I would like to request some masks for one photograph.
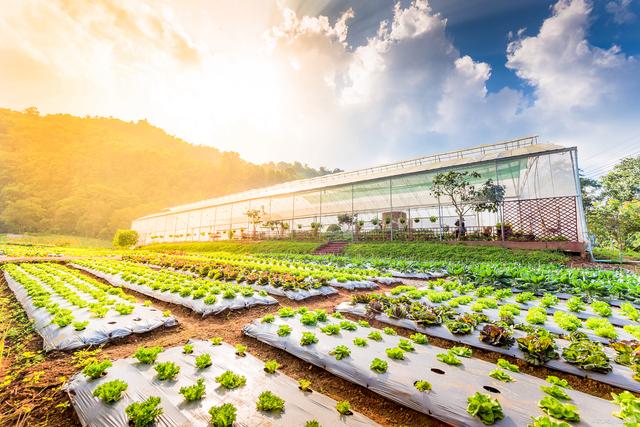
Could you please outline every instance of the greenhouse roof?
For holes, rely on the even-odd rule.
[[[565,151],[569,148],[552,144],[539,144],[537,136],[530,136],[499,143],[478,146],[470,148],[441,153],[393,163],[351,171],[343,172],[289,182],[228,195],[164,209],[165,210],[142,218],[146,218],[226,204],[265,197],[270,197],[348,184],[445,168],[455,167],[507,158],[542,154],[548,152]]]

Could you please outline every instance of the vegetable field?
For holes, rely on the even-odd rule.
[[[554,263],[518,263],[463,260],[418,260],[402,258],[295,254],[208,252],[183,254],[137,251],[100,254],[69,248],[71,255],[53,262],[4,261],[2,280],[8,286],[0,300],[0,336],[4,336],[2,360],[9,367],[0,388],[0,425],[87,425],[98,426],[243,425],[332,426],[341,425],[590,426],[638,425],[640,419],[640,282],[638,276],[628,271],[565,267]]]

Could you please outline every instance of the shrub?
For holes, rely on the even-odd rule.
[[[281,398],[269,391],[263,391],[259,396],[256,406],[257,409],[261,411],[272,412],[280,412],[284,409],[285,401]]]
[[[121,399],[122,394],[128,387],[127,383],[121,380],[117,379],[112,381],[106,382],[102,384],[95,388],[92,395],[101,399],[106,403],[110,404],[116,402]]]
[[[486,425],[491,425],[504,418],[504,415],[500,404],[497,400],[492,398],[488,395],[477,392],[474,395],[468,398],[467,412],[471,415],[480,418],[481,422]]]
[[[352,415],[353,413],[350,407],[350,403],[347,401],[339,401],[341,402],[337,402],[336,407],[337,410],[340,414],[345,415]]]
[[[290,326],[283,324],[284,325],[280,325],[277,331],[277,335],[281,336],[282,337],[290,335],[292,329]]]
[[[432,388],[432,384],[427,381],[423,380],[419,380],[414,383],[415,388],[419,391],[424,392],[430,391]]]
[[[370,369],[377,373],[381,374],[386,372],[388,367],[388,363],[385,361],[378,358],[374,358],[372,362],[371,361]]]
[[[106,374],[106,370],[112,366],[112,364],[109,360],[105,360],[101,362],[94,362],[90,363],[84,367],[83,372],[84,375],[91,379],[96,379],[101,377]]]
[[[242,386],[246,385],[246,377],[236,374],[229,370],[227,370],[219,376],[215,378],[216,382],[220,384],[223,387],[227,389],[235,389]]]
[[[159,346],[147,348],[145,347],[141,347],[137,349],[133,356],[141,363],[146,364],[153,364],[155,361],[159,353],[163,351],[163,348]]]
[[[211,355],[204,353],[195,358],[195,364],[198,369],[204,369],[212,365]]]
[[[177,376],[180,371],[180,367],[175,364],[176,363],[170,362],[165,362],[161,363],[157,363],[154,367],[157,373],[158,380],[173,380]]]
[[[142,402],[135,402],[126,407],[125,412],[128,417],[130,423],[135,427],[147,427],[151,425],[158,416],[162,414],[163,410],[162,408],[157,406],[160,404],[160,397],[152,396]]]
[[[339,345],[329,352],[329,354],[335,356],[336,360],[341,360],[344,358],[349,357],[350,353],[350,349],[347,346],[343,345]]]
[[[280,364],[275,360],[270,360],[266,362],[265,361],[264,370],[264,371],[270,374],[272,374],[276,372],[276,371],[280,366]]]
[[[206,391],[203,378],[199,378],[195,385],[182,387],[180,388],[179,393],[183,395],[186,401],[193,401],[202,399]]]
[[[309,332],[303,332],[300,342],[302,346],[310,345],[314,344],[318,342],[318,339],[313,333]]]
[[[211,416],[211,424],[215,427],[232,427],[236,419],[237,413],[235,406],[229,403],[218,406],[214,406],[210,408],[209,413]]]
[[[113,240],[113,246],[120,248],[129,248],[136,245],[138,242],[139,237],[138,232],[134,230],[118,229],[115,234]]]

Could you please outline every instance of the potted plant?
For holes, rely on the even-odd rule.
[[[432,223],[436,223],[438,219],[437,216],[432,215],[432,216],[429,217],[430,222]]]

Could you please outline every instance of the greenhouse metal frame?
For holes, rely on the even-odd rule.
[[[499,143],[459,150],[353,171],[294,181],[170,208],[135,220],[131,226],[140,234],[140,244],[185,241],[205,241],[231,239],[257,239],[410,240],[448,240],[458,238],[460,232],[468,240],[487,240],[587,242],[578,171],[577,148],[539,143],[537,135]],[[431,183],[436,174],[450,170],[479,172],[480,178],[472,180],[472,184],[480,185],[490,178],[496,183],[505,187],[505,197],[497,212],[471,212],[464,217],[465,229],[461,231],[456,222],[458,218],[451,203],[431,194]],[[250,210],[259,211],[260,221],[254,224],[246,214]]]

